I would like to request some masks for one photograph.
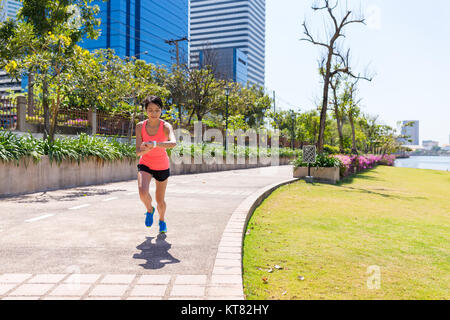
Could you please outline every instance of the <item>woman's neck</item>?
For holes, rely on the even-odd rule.
[[[160,120],[159,118],[157,119],[149,118],[148,121],[149,126],[154,127],[158,125],[159,125]]]

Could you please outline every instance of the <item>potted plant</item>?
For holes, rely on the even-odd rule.
[[[311,174],[314,178],[314,180],[335,183],[340,179],[340,173],[341,161],[337,158],[327,154],[323,154],[316,155],[316,161],[314,164],[310,164],[311,168],[310,169]],[[298,157],[290,163],[294,166],[293,171],[293,178],[300,178],[304,177],[308,175],[308,163],[303,162],[302,157]]]

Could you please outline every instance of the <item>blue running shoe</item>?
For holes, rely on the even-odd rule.
[[[159,232],[162,233],[166,233],[167,231],[167,227],[165,221],[159,221]]]
[[[146,215],[145,223],[146,227],[151,227],[153,223],[153,215],[155,211],[155,207],[152,207],[152,211],[151,213],[147,212]]]

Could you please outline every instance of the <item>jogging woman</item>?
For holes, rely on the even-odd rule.
[[[167,226],[165,220],[166,205],[165,198],[165,194],[166,188],[170,174],[170,162],[165,148],[172,148],[176,146],[176,141],[172,126],[167,122],[159,118],[162,112],[163,106],[161,99],[155,96],[149,96],[144,100],[143,105],[144,109],[148,115],[148,119],[136,125],[136,154],[141,157],[138,166],[138,185],[140,198],[147,210],[146,214],[145,225],[150,228],[153,223],[153,216],[155,209],[152,205],[152,199],[149,193],[149,185],[152,177],[155,179],[156,189],[155,193],[157,205],[157,210],[159,214],[159,230],[162,234],[167,232]]]

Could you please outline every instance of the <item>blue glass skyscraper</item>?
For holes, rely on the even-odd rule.
[[[115,50],[116,54],[121,57],[137,57],[151,63],[169,66],[175,63],[175,45],[170,45],[167,41],[180,39],[188,36],[188,0],[111,0],[104,2],[99,0],[93,2],[100,7],[101,29],[101,36],[96,40],[86,39],[81,45],[89,50],[110,48]],[[179,41],[179,47],[181,62],[187,62],[188,41]]]

